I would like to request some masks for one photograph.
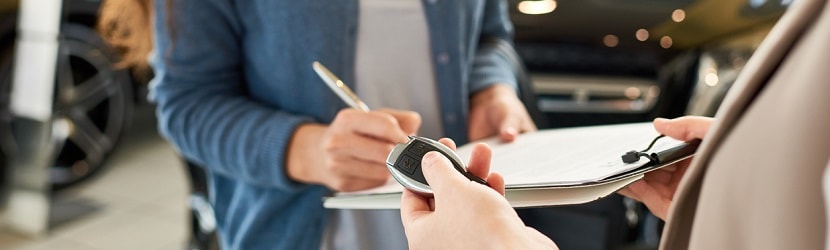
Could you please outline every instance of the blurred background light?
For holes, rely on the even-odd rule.
[[[527,0],[519,2],[517,7],[520,13],[534,15],[551,13],[556,9],[557,5],[556,1],[552,0]]]
[[[642,91],[639,88],[635,87],[629,87],[624,90],[624,95],[629,99],[634,100],[638,98],[642,95]]]
[[[714,87],[715,86],[719,83],[719,78],[717,74],[711,72],[706,74],[704,80],[707,85],[710,86]]]
[[[608,47],[616,47],[619,43],[619,38],[616,36],[610,34],[603,37],[603,44]]]
[[[673,21],[678,23],[683,21],[684,19],[685,21],[686,14],[684,10],[680,9],[677,9],[673,11],[671,16]]]
[[[644,29],[638,29],[635,34],[636,39],[640,41],[644,41],[648,40],[649,36],[650,35],[648,30]]]
[[[673,41],[671,37],[667,36],[663,36],[660,40],[660,46],[663,48],[667,49],[669,48],[673,45]]]

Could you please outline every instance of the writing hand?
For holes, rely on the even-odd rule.
[[[370,112],[365,112],[352,109],[344,109],[338,113],[331,125],[310,124],[299,127],[291,143],[287,168],[287,172],[291,178],[301,182],[323,184],[336,191],[356,191],[371,188],[384,184],[389,177],[385,164],[386,157],[396,143],[405,143],[408,139],[407,135],[414,135],[420,125],[420,117],[417,113],[406,111],[384,109]]]

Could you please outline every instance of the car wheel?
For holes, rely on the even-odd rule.
[[[133,104],[132,87],[129,73],[125,70],[114,68],[117,58],[93,29],[81,25],[63,24],[57,63],[54,112],[53,121],[53,133],[56,138],[56,158],[50,174],[50,179],[54,189],[60,189],[71,186],[84,180],[101,170],[107,156],[111,153],[130,120]]]
[[[11,45],[7,48],[0,47],[0,209],[5,206],[12,181],[11,177],[12,171],[8,161],[8,155],[12,153],[11,132],[10,93],[10,81],[5,79],[10,79],[12,60],[12,52]]]

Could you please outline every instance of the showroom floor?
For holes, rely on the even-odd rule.
[[[143,105],[136,110],[132,127],[111,156],[107,169],[82,185],[53,195],[51,225],[48,235],[33,238],[0,231],[0,249],[91,249],[185,249],[187,233],[187,184],[184,169],[173,150],[156,132],[152,109],[149,105]]]

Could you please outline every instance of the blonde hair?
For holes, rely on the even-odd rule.
[[[116,66],[122,68],[128,68],[132,69],[134,74],[139,75],[145,75],[149,72],[148,55],[153,50],[153,45],[152,41],[153,37],[151,23],[153,12],[152,6],[154,0],[104,0],[101,5],[97,27],[98,31],[103,39],[121,55],[120,60]]]

